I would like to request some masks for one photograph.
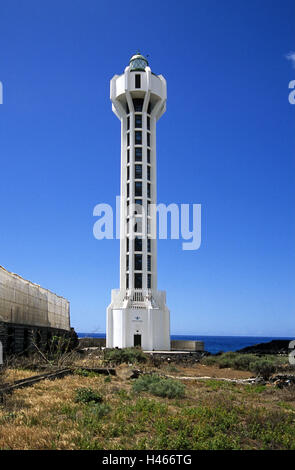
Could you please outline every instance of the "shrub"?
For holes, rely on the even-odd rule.
[[[78,368],[80,369],[76,369],[74,373],[77,375],[79,375],[85,377],[96,377],[100,374],[96,372],[90,370],[84,369]]]
[[[97,403],[101,403],[103,399],[101,395],[97,392],[90,388],[82,387],[75,390],[75,402],[86,403],[91,403],[89,402]]]
[[[254,364],[258,363],[261,364],[266,362],[268,367],[271,371],[270,374],[274,372],[275,368],[278,364],[278,359],[274,358],[259,359],[256,355],[252,354],[242,354],[235,352],[230,351],[217,356],[210,356],[203,359],[201,363],[208,365],[215,365],[221,368],[230,368],[238,370],[245,370],[257,373],[260,373],[259,364],[256,371]],[[271,364],[274,367],[270,368]]]
[[[167,378],[163,378],[155,374],[150,375],[143,375],[138,378],[133,384],[133,390],[136,392],[146,391],[156,396],[172,398],[180,398],[184,397],[185,393],[185,389],[184,385],[177,381],[172,379]]]
[[[122,349],[113,349],[105,350],[105,352],[104,357],[105,361],[115,363],[115,364],[128,363],[146,362],[146,357],[140,348],[124,348]]]
[[[271,375],[275,372],[276,368],[275,364],[269,360],[265,359],[259,359],[254,362],[250,363],[249,367],[251,371],[262,377],[264,380],[268,380]]]
[[[101,418],[110,412],[110,408],[109,405],[102,403],[94,403],[88,410],[88,416],[93,418],[95,419],[99,419]]]
[[[218,362],[218,358],[214,356],[208,356],[204,358],[201,361],[201,363],[208,366],[212,366],[217,364]]]
[[[238,370],[250,370],[249,367],[251,362],[255,361],[255,356],[250,354],[238,354],[236,358],[234,359],[234,363],[233,367]]]

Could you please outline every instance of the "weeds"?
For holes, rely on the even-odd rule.
[[[250,363],[249,366],[249,370],[250,370],[260,376],[265,380],[268,380],[271,375],[276,371],[276,366],[269,360],[261,359]]]
[[[236,384],[219,380],[189,381],[184,386],[180,381],[168,379],[156,374],[142,375],[137,380],[121,381],[115,376],[111,377],[111,386],[107,377],[87,375],[84,372],[53,381],[43,381],[28,389],[17,390],[11,395],[7,396],[7,402],[0,407],[0,449],[92,449],[117,450],[124,449],[173,450],[286,449],[295,450],[295,422],[294,418],[295,402],[295,388],[280,389],[270,386]]]
[[[140,348],[134,348],[114,349],[104,350],[104,359],[106,363],[120,364],[123,363],[144,363],[147,359],[145,355]]]
[[[259,357],[253,354],[242,354],[230,351],[217,356],[209,356],[203,359],[202,358],[202,363],[209,366],[216,366],[220,368],[230,368],[238,370],[243,370],[253,372],[265,378],[269,378],[270,375],[274,372],[285,362],[286,362],[285,358],[280,358],[276,356],[271,356]]]
[[[75,402],[80,403],[84,403],[84,404],[92,402],[95,403],[101,403],[103,400],[102,396],[97,392],[90,388],[82,387],[75,390]]]
[[[161,377],[155,374],[150,375],[143,375],[136,380],[133,384],[133,390],[136,392],[146,391],[156,396],[171,398],[180,398],[184,397],[185,393],[185,386],[178,381],[171,379]]]

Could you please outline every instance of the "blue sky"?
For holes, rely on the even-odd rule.
[[[4,102],[0,107],[0,145],[1,167],[0,203],[0,265],[71,300],[71,323],[78,331],[105,332],[105,310],[110,301],[110,291],[119,285],[119,241],[113,240],[98,241],[93,236],[93,207],[102,202],[114,205],[120,182],[120,122],[112,112],[109,97],[109,82],[113,75],[122,73],[132,54],[138,49],[148,55],[152,71],[165,75],[168,85],[167,111],[157,125],[158,178],[158,203],[202,203],[202,244],[198,251],[182,251],[180,240],[158,241],[158,288],[167,290],[167,303],[171,311],[171,330],[173,334],[295,336],[295,212],[294,107],[288,101],[288,83],[295,78],[295,70],[285,56],[295,49],[294,0],[218,0],[127,2],[88,0],[2,0],[0,22],[0,80],[3,84]]]

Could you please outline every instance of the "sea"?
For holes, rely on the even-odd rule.
[[[198,340],[204,342],[204,349],[212,354],[215,354],[221,352],[236,351],[245,347],[255,345],[260,343],[269,342],[276,339],[280,339],[291,340],[295,338],[283,337],[278,337],[244,336],[212,336],[190,335],[171,335],[171,340]],[[78,338],[89,337],[100,338],[104,338],[107,336],[102,333],[78,333]]]

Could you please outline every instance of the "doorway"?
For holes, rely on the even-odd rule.
[[[141,347],[141,334],[135,334],[134,337],[134,347],[138,346]]]

